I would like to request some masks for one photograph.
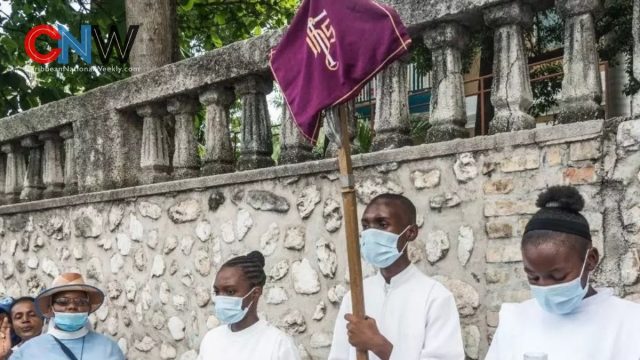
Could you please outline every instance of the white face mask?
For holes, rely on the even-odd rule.
[[[233,324],[242,320],[246,315],[253,302],[250,303],[246,308],[242,309],[242,303],[244,299],[252,293],[256,289],[253,287],[244,297],[218,296],[214,296],[213,299],[215,316],[223,323],[226,324]]]
[[[571,313],[580,305],[588,290],[589,286],[589,273],[586,285],[582,288],[581,280],[585,269],[590,247],[587,251],[580,275],[574,280],[564,283],[548,286],[540,286],[530,285],[531,290],[539,305],[546,311],[554,314],[563,315]]]
[[[379,268],[386,268],[395,262],[402,254],[405,250],[409,242],[407,241],[401,251],[398,251],[397,247],[398,240],[406,231],[411,226],[407,226],[400,234],[397,234],[381,230],[370,228],[362,232],[360,238],[361,255],[369,263]]]

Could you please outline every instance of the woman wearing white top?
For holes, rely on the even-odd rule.
[[[230,359],[237,360],[300,360],[297,348],[291,338],[265,321],[258,318],[257,307],[266,279],[264,269],[265,261],[263,255],[256,250],[246,255],[233,258],[225,263],[217,273],[213,286],[214,295],[213,299],[216,317],[224,324],[209,331],[202,340],[198,360]]]
[[[536,205],[541,208],[532,218],[526,226],[522,241],[523,264],[534,298],[519,304],[503,304],[500,314],[499,325],[485,360],[522,360],[527,355],[539,355],[530,359],[566,360],[640,360],[640,305],[616,297],[610,289],[594,289],[589,283],[590,274],[597,266],[599,259],[598,250],[593,247],[588,222],[579,212],[584,207],[584,200],[575,188],[565,186],[551,187],[541,194]]]

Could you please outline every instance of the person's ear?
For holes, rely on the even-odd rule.
[[[418,234],[418,226],[415,224],[411,225],[410,225],[405,232],[404,237],[406,240],[406,242],[410,242],[415,240],[417,238]]]
[[[417,225],[414,224],[409,226],[404,230],[397,243],[397,247],[398,251],[402,252],[407,247],[409,242],[413,241],[417,238],[418,230]]]
[[[587,256],[587,260],[586,268],[587,268],[589,272],[591,272],[595,270],[598,264],[600,259],[600,255],[598,250],[596,247],[592,247]]]
[[[256,286],[251,293],[247,298],[247,300],[255,304],[257,304],[258,299],[259,299],[262,294],[262,290],[263,290],[261,286]]]

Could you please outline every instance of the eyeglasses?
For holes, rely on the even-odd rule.
[[[72,303],[77,306],[80,307],[85,307],[90,305],[90,303],[89,299],[85,298],[69,298],[61,297],[61,298],[54,299],[53,304],[65,307],[68,306]]]

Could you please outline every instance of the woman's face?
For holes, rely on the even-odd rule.
[[[585,260],[585,254],[580,252],[580,246],[573,246],[564,242],[551,240],[536,244],[527,244],[522,248],[523,262],[525,272],[528,280],[531,285],[542,286],[549,286],[568,282],[574,280],[580,276]],[[597,249],[591,248],[588,253],[582,276],[582,287],[586,286],[589,271],[594,271],[598,261],[598,254]]]
[[[254,287],[248,280],[240,267],[224,267],[217,273],[213,288],[213,293],[217,296],[242,297],[246,296]],[[243,301],[243,309],[252,302],[256,304],[257,300],[261,293],[261,287],[256,287],[256,289],[248,296]]]

